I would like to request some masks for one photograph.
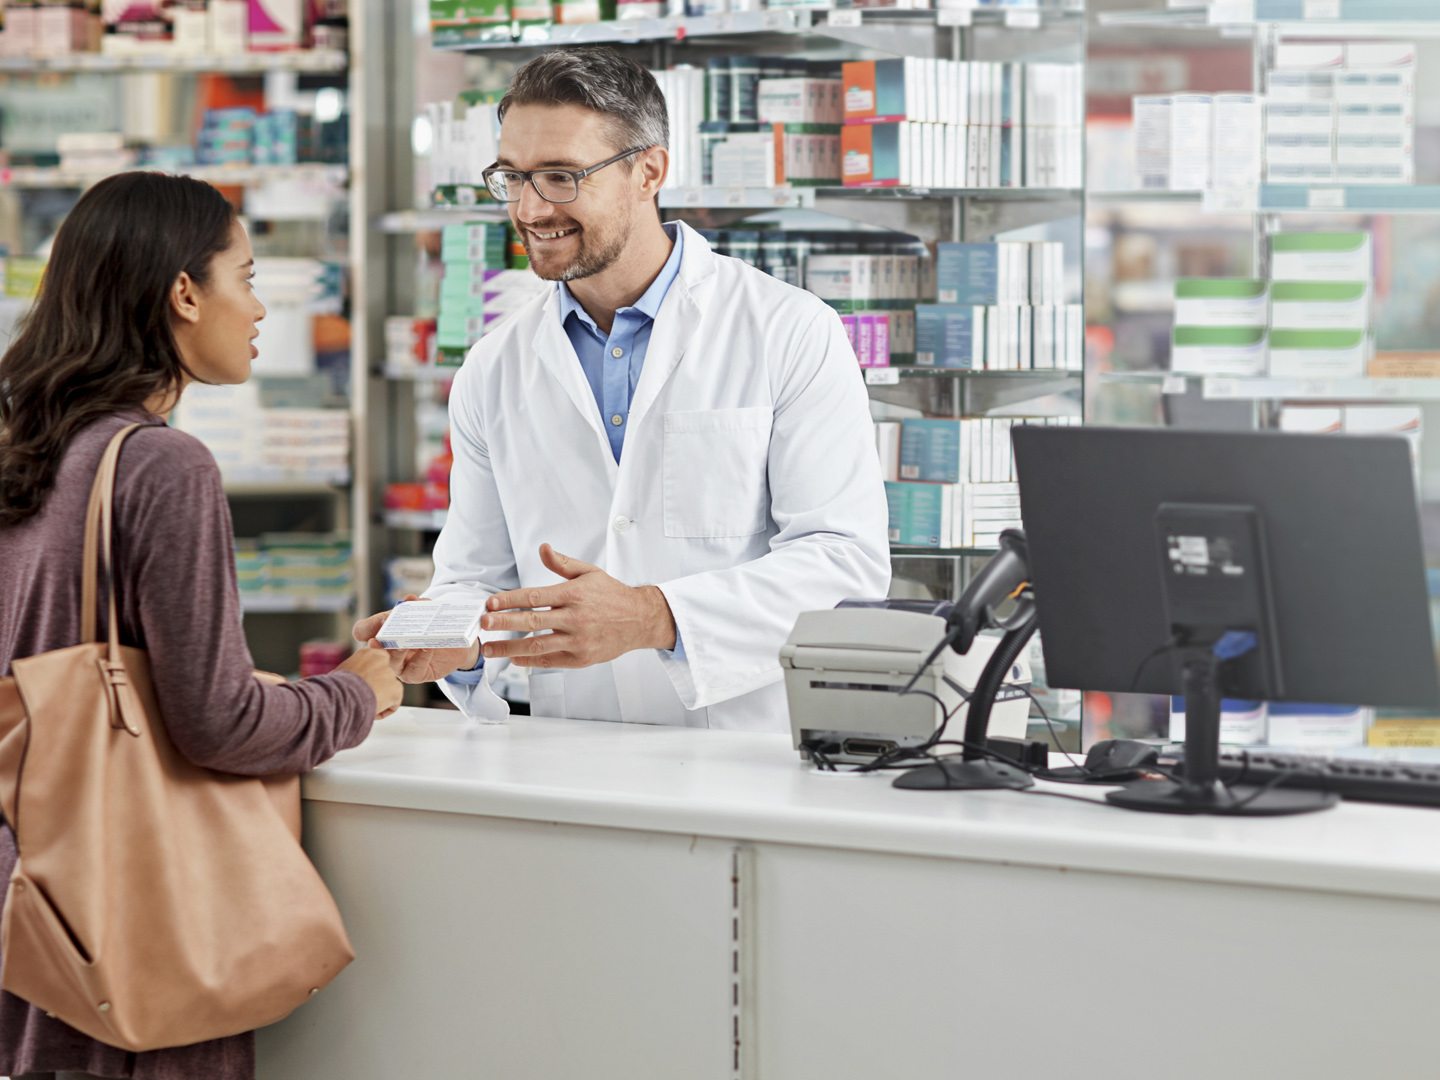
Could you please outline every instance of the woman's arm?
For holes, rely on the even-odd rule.
[[[116,492],[116,537],[123,624],[136,629],[137,645],[148,651],[158,703],[172,741],[185,757],[199,766],[249,775],[308,771],[367,736],[376,714],[375,695],[362,677],[346,671],[282,685],[267,685],[256,679],[242,627],[233,550],[232,523],[218,467],[202,443],[169,427],[139,431],[130,437],[120,458]]]

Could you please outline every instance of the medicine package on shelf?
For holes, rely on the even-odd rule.
[[[466,648],[478,638],[480,619],[484,612],[484,600],[472,602],[466,601],[410,601],[400,603],[393,609],[380,630],[378,639],[382,647],[388,649],[417,649]]]

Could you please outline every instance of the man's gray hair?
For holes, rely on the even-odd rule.
[[[606,46],[546,51],[523,65],[517,72],[510,87],[497,108],[501,121],[510,107],[521,105],[579,105],[606,116],[616,151],[655,146],[668,147],[668,117],[665,99],[653,75],[641,64]]]

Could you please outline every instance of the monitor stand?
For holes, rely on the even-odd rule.
[[[1209,646],[1184,649],[1181,654],[1186,710],[1186,731],[1183,779],[1179,783],[1168,780],[1140,780],[1106,795],[1107,801],[1120,807],[1149,812],[1243,816],[1275,816],[1309,812],[1333,807],[1339,798],[1330,792],[1222,784],[1219,779],[1218,761],[1221,703],[1218,662]]]

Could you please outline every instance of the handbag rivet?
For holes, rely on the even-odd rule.
[[[110,1009],[110,1003],[107,1001],[102,1001],[98,1006],[99,1011],[105,1012]]]
[[[55,1014],[52,1012],[47,1012],[46,1015],[49,1018],[55,1018]]]
[[[313,997],[319,993],[319,988],[312,988],[310,992],[310,996]]]
[[[15,881],[15,891],[19,892],[24,891],[25,887],[24,882],[20,881]]]

